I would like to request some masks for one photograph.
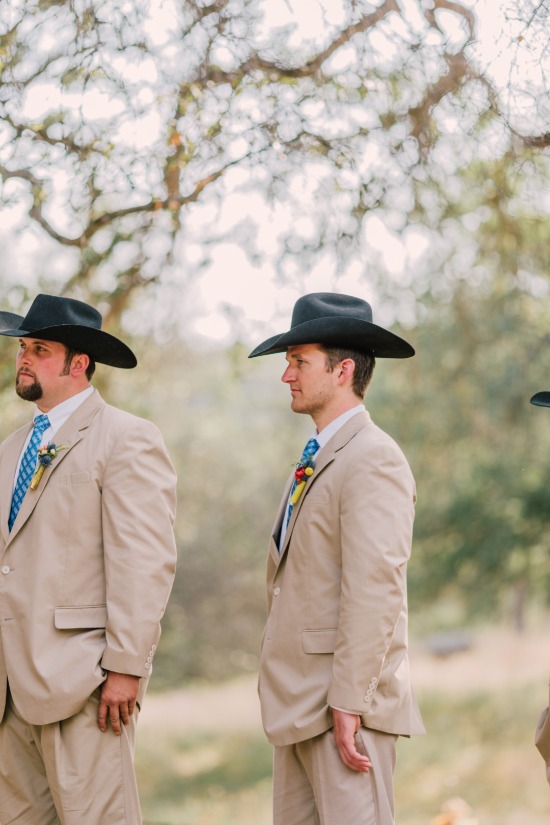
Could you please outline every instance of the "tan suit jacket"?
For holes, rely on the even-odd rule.
[[[541,713],[538,723],[535,736],[535,743],[546,764],[546,773],[548,782],[550,783],[550,711],[548,705]]]
[[[372,422],[367,411],[353,416],[320,451],[315,470],[293,511],[280,555],[277,545],[292,478],[288,480],[270,540],[267,577],[268,619],[262,644],[259,684],[263,723],[268,738],[274,745],[289,745],[318,735],[332,726],[330,706],[360,713],[364,726],[388,733],[407,735],[425,732],[410,683],[407,644],[406,568],[411,549],[415,486],[410,469],[398,445]]]
[[[45,471],[36,491],[28,490],[10,534],[8,523],[15,468],[30,426],[22,427],[0,445],[0,721],[3,717],[8,681],[16,705],[27,722],[43,725],[66,718],[79,711],[110,670],[142,677],[139,700],[143,695],[160,633],[160,623],[174,578],[176,554],[173,530],[175,510],[175,474],[159,431],[153,424],[108,405],[94,391],[56,433],[55,444],[66,445]]]

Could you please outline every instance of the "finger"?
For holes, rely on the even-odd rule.
[[[100,701],[98,709],[98,725],[101,731],[106,731],[107,725],[107,705]]]
[[[372,764],[368,758],[368,757],[358,752],[354,745],[346,743],[339,747],[339,751],[340,757],[345,765],[352,770],[362,772],[368,772]]]
[[[368,773],[371,767],[371,763],[361,758],[349,757],[345,757],[344,764],[350,769],[357,772],[363,772]]]
[[[128,725],[130,721],[130,713],[129,708],[127,703],[120,704],[120,716],[121,720],[124,725]]]
[[[135,701],[130,700],[128,703],[128,712],[129,716],[132,716],[134,712],[136,704]]]
[[[121,735],[120,718],[119,713],[118,706],[115,707],[111,708],[110,713],[110,720],[113,731],[116,735]]]

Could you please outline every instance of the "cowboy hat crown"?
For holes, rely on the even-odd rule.
[[[348,348],[358,351],[370,351],[377,357],[398,358],[408,358],[415,354],[413,347],[400,337],[373,323],[372,309],[369,303],[356,297],[338,293],[323,293],[310,293],[301,297],[295,304],[292,316],[291,328],[288,332],[273,336],[259,345],[250,353],[249,358],[286,351],[288,347],[300,344],[316,344]]]
[[[137,359],[129,347],[113,335],[101,330],[102,316],[95,308],[79,300],[63,297],[39,294],[35,298],[25,317],[6,312],[0,312],[0,335],[11,337],[28,337],[54,341],[87,354],[97,362],[120,368],[134,368],[137,364]]]

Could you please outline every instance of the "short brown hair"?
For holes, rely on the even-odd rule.
[[[352,388],[354,392],[359,398],[363,399],[373,374],[375,363],[375,358],[373,353],[369,351],[362,352],[351,349],[326,346],[320,344],[319,347],[326,355],[327,367],[327,372],[332,372],[338,364],[347,359],[353,360],[355,364],[353,376]]]

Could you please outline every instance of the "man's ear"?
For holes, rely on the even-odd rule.
[[[339,383],[343,384],[353,379],[353,375],[355,368],[355,364],[354,360],[350,358],[346,358],[337,366]]]
[[[90,359],[88,355],[83,353],[77,353],[72,359],[70,372],[73,376],[77,377],[85,374],[88,367],[90,363]]]

